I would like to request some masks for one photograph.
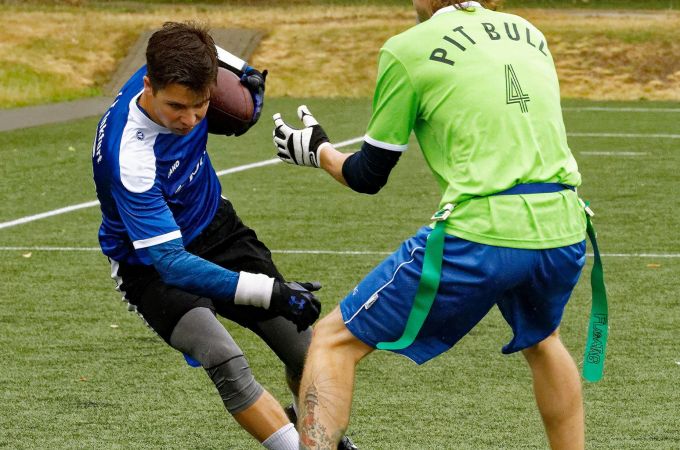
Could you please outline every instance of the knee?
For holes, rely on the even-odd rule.
[[[262,394],[264,390],[260,384],[256,381],[249,366],[247,361],[243,355],[239,355],[231,358],[213,367],[205,369],[211,379],[215,385],[221,397],[226,408],[232,415],[240,412],[246,409],[256,402]]]
[[[530,361],[531,360],[546,354],[546,353],[551,351],[556,345],[561,345],[561,341],[559,335],[559,329],[557,329],[551,333],[551,334],[541,341],[533,346],[526,349],[522,350],[522,352],[526,359]]]
[[[316,324],[313,333],[310,351],[317,351],[323,354],[330,355],[334,354],[352,358],[357,362],[362,359],[365,355],[371,352],[372,348],[368,346],[358,339],[346,328],[338,307]]]
[[[349,334],[349,332],[345,326],[338,309],[335,309],[330,313],[315,324],[313,332],[311,345],[317,346],[330,347],[341,346],[346,340],[346,333]]]
[[[227,342],[215,340],[208,340],[204,341],[195,342],[191,349],[190,355],[195,359],[200,362],[204,368],[215,367],[232,358],[240,354],[241,352],[238,348],[234,348],[227,343]]]

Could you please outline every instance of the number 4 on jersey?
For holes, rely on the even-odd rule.
[[[530,100],[529,96],[523,92],[522,88],[512,66],[510,65],[505,65],[506,93],[506,103],[508,104],[519,103],[522,113],[528,112],[528,108],[527,104]]]

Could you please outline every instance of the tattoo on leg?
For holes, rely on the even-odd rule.
[[[339,440],[344,433],[344,430],[340,430],[330,433],[324,425],[320,423],[319,393],[314,383],[312,383],[305,392],[302,401],[301,422],[300,448],[305,450],[308,449],[335,449]]]

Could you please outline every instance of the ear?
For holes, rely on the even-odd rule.
[[[148,96],[154,96],[154,92],[150,80],[147,75],[143,77],[144,87],[144,94]]]

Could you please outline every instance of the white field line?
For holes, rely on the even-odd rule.
[[[49,217],[74,211],[99,205],[99,201],[96,200],[88,202],[69,206],[46,212],[13,220],[11,221],[0,223],[0,229],[27,223]]]
[[[74,211],[99,205],[99,201],[97,200],[69,206],[25,217],[6,222],[0,223],[0,229],[7,228],[50,217]],[[220,176],[247,170],[264,166],[275,164],[282,161],[277,158],[272,159],[244,165],[216,172],[218,176]],[[337,148],[346,147],[359,142],[363,141],[363,136],[333,144]]]
[[[563,107],[562,110],[565,111],[572,111],[579,112],[588,111],[611,112],[639,112],[646,113],[650,112],[669,113],[680,113],[680,108],[654,108],[632,107],[622,107],[618,108],[612,107]]]
[[[374,255],[388,255],[392,253],[388,251],[346,251],[326,250],[312,249],[308,250],[296,249],[274,249],[270,252],[277,254],[293,254],[316,255],[332,255],[351,256]],[[31,252],[35,251],[58,252],[99,252],[102,250],[98,247],[65,247],[33,246],[8,246],[4,247],[0,247],[0,251],[16,251]],[[602,253],[601,257],[630,258],[650,258],[669,259],[680,258],[680,253]],[[587,253],[587,256],[592,257],[593,253]]]

